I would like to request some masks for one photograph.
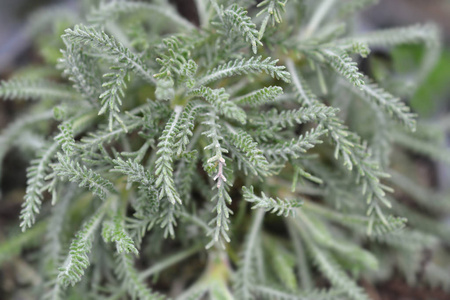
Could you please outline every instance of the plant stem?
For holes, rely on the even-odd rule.
[[[318,6],[314,13],[305,29],[306,30],[301,31],[299,35],[300,40],[303,40],[308,38],[312,36],[312,34],[316,31],[318,27],[325,17],[333,5],[335,1],[336,0],[323,0]]]

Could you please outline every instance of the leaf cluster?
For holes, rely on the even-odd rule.
[[[27,185],[19,219],[23,233],[7,239],[0,247],[0,264],[41,239],[45,258],[36,265],[46,284],[37,298],[60,299],[67,297],[101,299],[165,299],[169,289],[176,299],[370,299],[357,280],[378,268],[386,275],[398,269],[411,284],[416,284],[425,250],[436,254],[426,270],[427,283],[449,288],[449,226],[441,221],[449,214],[448,195],[422,187],[409,175],[417,172],[409,151],[448,163],[448,150],[444,149],[445,128],[420,122],[397,89],[364,75],[358,65],[374,46],[392,47],[405,44],[423,44],[424,56],[412,81],[419,86],[431,69],[439,47],[438,30],[430,25],[384,30],[356,35],[348,24],[356,12],[372,0],[330,1],[261,1],[195,0],[199,26],[181,16],[168,0],[156,0],[149,3],[136,1],[103,1],[94,8],[86,7],[88,16],[64,31],[57,67],[49,78],[18,77],[0,82],[0,97],[10,101],[33,100],[27,112],[9,125],[0,135],[0,159],[16,147],[25,159],[36,152],[27,171]],[[319,275],[330,288],[322,291],[316,284]],[[413,205],[406,204],[404,194],[409,194]],[[178,272],[168,267],[177,264]],[[55,78],[56,69],[62,76]]]

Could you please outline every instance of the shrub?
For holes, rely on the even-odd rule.
[[[61,54],[43,52],[50,67],[33,67],[0,85],[1,98],[35,100],[28,111],[1,133],[0,152],[2,158],[13,145],[27,154],[31,150],[37,153],[27,171],[27,186],[20,216],[20,227],[24,233],[13,237],[0,246],[0,261],[4,261],[34,240],[42,241],[40,261],[35,265],[47,285],[35,292],[49,299],[76,297],[119,299],[129,296],[139,299],[165,299],[167,293],[182,299],[370,299],[358,282],[359,277],[374,280],[390,276],[395,265],[412,285],[420,272],[428,283],[449,287],[448,256],[441,248],[450,242],[449,227],[440,220],[450,210],[444,196],[422,187],[406,174],[414,169],[410,151],[449,162],[450,155],[442,146],[442,130],[420,121],[404,101],[426,77],[439,55],[439,33],[434,25],[418,25],[359,34],[352,29],[354,13],[375,1],[310,1],[264,0],[255,6],[255,1],[195,0],[200,26],[182,17],[166,0],[149,2],[105,1],[85,15],[49,10],[37,14],[32,23],[36,32],[55,22],[54,32],[66,27],[60,39],[47,34],[39,42],[44,49],[61,45]],[[422,45],[423,57],[416,73],[401,78],[402,84],[388,85],[400,77],[368,78],[357,66],[375,47],[388,49],[405,44]],[[423,268],[424,249],[437,253],[431,261]],[[393,185],[408,195],[413,203],[402,201],[402,193],[393,193]],[[318,278],[325,278],[328,285],[319,284]],[[169,268],[177,263],[180,271]],[[57,56],[57,69],[51,65]]]

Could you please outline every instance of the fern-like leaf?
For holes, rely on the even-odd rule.
[[[339,110],[335,108],[322,105],[316,105],[318,106],[304,107],[299,109],[289,110],[282,110],[281,112],[277,112],[275,109],[270,111],[265,115],[263,115],[259,118],[253,118],[253,122],[262,126],[266,126],[279,127],[283,128],[297,124],[302,124],[313,121],[320,122],[334,117]]]
[[[162,200],[165,196],[173,205],[177,203],[181,204],[181,200],[177,191],[176,190],[173,177],[173,165],[172,165],[174,150],[174,141],[179,129],[179,119],[182,111],[182,107],[176,105],[175,109],[165,127],[158,144],[157,159],[155,164],[156,186],[159,190],[158,199]]]
[[[176,75],[184,81],[189,81],[188,86],[193,86],[194,81],[192,77],[195,75],[198,67],[194,60],[189,59],[190,55],[191,45],[187,43],[187,39],[175,36],[171,36],[171,37],[163,39],[161,48],[164,50],[160,52],[160,57],[156,59],[161,66],[159,73],[154,75],[155,78],[167,79]]]
[[[267,176],[270,174],[269,168],[269,164],[267,160],[264,156],[262,150],[258,149],[258,144],[252,139],[251,135],[246,132],[242,130],[235,131],[231,131],[229,136],[230,140],[233,144],[247,159],[248,163],[244,170],[250,169],[254,175],[258,175]]]
[[[260,198],[254,194],[253,187],[248,188],[244,186],[243,189],[243,194],[244,200],[248,202],[253,203],[252,209],[256,209],[261,208],[268,212],[274,213],[279,216],[283,215],[284,217],[293,216],[295,215],[295,210],[302,206],[303,202],[300,201],[284,200],[277,198],[275,199],[267,196],[262,192]]]
[[[260,73],[264,72],[268,74],[272,77],[282,80],[286,82],[290,82],[290,74],[286,71],[284,71],[285,67],[283,66],[277,66],[276,64],[279,60],[273,60],[269,57],[263,60],[261,55],[257,57],[252,57],[249,59],[233,60],[210,71],[208,71],[206,75],[197,82],[197,85],[205,85],[223,78],[238,75],[248,74],[255,73]]]
[[[283,89],[278,86],[270,86],[263,88],[242,96],[233,99],[233,102],[240,105],[247,105],[255,107],[271,102],[275,101],[277,97],[283,94]]]
[[[231,27],[236,29],[239,32],[245,37],[246,41],[251,43],[253,53],[256,54],[258,45],[262,46],[262,44],[258,38],[258,33],[256,29],[256,25],[254,24],[249,16],[247,16],[247,11],[241,7],[236,4],[223,11],[223,19],[225,23],[231,25]]]
[[[290,158],[299,158],[301,154],[312,148],[317,144],[322,143],[321,137],[328,131],[320,126],[309,131],[302,135],[300,135],[298,139],[293,139],[290,141],[274,144],[265,144],[261,147],[267,157],[274,159],[280,159],[286,161]]]
[[[368,232],[371,233],[371,225],[377,216],[388,227],[388,223],[379,205],[380,203],[388,207],[392,206],[386,196],[385,191],[390,191],[390,188],[380,183],[380,179],[390,176],[382,171],[378,163],[373,160],[365,145],[362,145],[359,136],[354,133],[349,131],[338,118],[330,118],[321,123],[328,132],[328,134],[336,146],[335,151],[335,156],[337,160],[341,156],[344,164],[350,171],[354,166],[357,170],[356,177],[356,181],[362,183],[362,191],[366,198],[369,205],[368,214],[372,216],[372,222],[369,223]],[[288,69],[292,72],[294,85],[298,93],[298,98],[300,102],[306,106],[320,105],[318,99],[309,89],[306,85],[305,81],[298,75],[292,62],[288,61]]]
[[[223,138],[219,131],[221,127],[217,122],[218,117],[213,110],[205,115],[209,118],[201,123],[208,126],[208,130],[202,133],[204,135],[212,142],[203,149],[211,152],[205,166],[205,168],[208,173],[212,173],[216,170],[214,178],[217,182],[216,186],[217,192],[213,197],[211,201],[215,201],[216,203],[214,210],[218,214],[210,221],[209,225],[216,224],[212,231],[207,234],[212,236],[212,241],[207,245],[207,249],[217,243],[224,247],[224,241],[229,242],[230,240],[227,232],[229,229],[229,216],[232,211],[227,206],[232,200],[227,191],[227,178],[225,177],[224,168],[226,164],[223,155],[229,151],[222,147],[221,142]]]
[[[95,62],[93,59],[86,55],[77,47],[73,45],[68,45],[66,50],[62,50],[62,58],[58,60],[58,67],[63,70],[63,75],[73,82],[74,89],[81,93],[84,98],[92,102],[97,99],[101,92],[100,87],[101,83],[97,75],[97,70],[93,67]]]
[[[65,122],[58,126],[61,132],[56,136],[55,137],[55,142],[56,140],[61,147],[61,148],[67,156],[71,156],[73,153],[76,147],[74,137],[74,133],[73,129],[72,122]]]
[[[105,212],[105,204],[98,209],[98,210],[83,226],[81,230],[76,235],[71,244],[69,253],[63,265],[59,270],[58,281],[63,286],[73,285],[81,280],[82,276],[84,275],[84,271],[90,264],[88,255],[91,250],[93,237],[94,234],[98,228]]]
[[[399,121],[403,125],[408,129],[412,131],[415,131],[416,124],[415,120],[416,114],[412,113],[410,108],[403,102],[398,98],[389,93],[375,83],[371,82],[369,78],[365,78],[366,83],[358,89],[352,89],[355,93],[360,95],[364,99],[366,99],[372,102],[378,107],[382,109],[392,117]]]
[[[59,144],[55,142],[41,152],[36,159],[31,162],[31,166],[27,170],[27,189],[24,198],[25,202],[23,203],[20,218],[22,221],[20,225],[23,231],[32,226],[35,222],[35,215],[39,213],[43,198],[43,190],[45,183],[45,179],[48,174],[50,168],[49,165],[51,160],[54,156],[59,147]]]
[[[153,77],[150,73],[147,67],[138,56],[125,47],[119,42],[104,32],[100,32],[93,27],[89,27],[82,25],[76,25],[73,30],[71,29],[66,29],[62,38],[72,43],[83,44],[89,44],[103,54],[109,55],[117,59],[122,64],[131,70],[133,70],[145,80],[151,83],[156,83]]]
[[[144,118],[132,117],[133,118],[127,117],[122,118],[123,124],[113,123],[112,131],[108,126],[102,126],[97,130],[90,133],[86,136],[81,139],[82,144],[81,147],[86,150],[96,149],[104,144],[113,142],[124,136],[128,132],[135,130],[138,128],[142,127],[145,120]]]
[[[226,204],[231,204],[232,200],[228,193],[226,184],[223,180],[219,178],[217,186],[214,188],[217,188],[217,194],[210,200],[217,203],[212,211],[216,211],[216,215],[207,225],[214,225],[212,231],[208,233],[208,236],[211,236],[211,240],[209,244],[207,244],[206,248],[210,248],[217,243],[223,247],[221,248],[225,248],[224,242],[231,242],[227,232],[229,229],[229,222],[230,224],[229,216],[233,213],[231,209]]]
[[[258,37],[260,39],[262,38],[266,29],[268,23],[270,22],[273,26],[277,23],[281,23],[282,19],[282,15],[285,11],[285,7],[287,0],[265,0],[258,3],[257,7],[265,7],[255,16],[265,15],[261,25]]]
[[[101,115],[108,111],[109,129],[112,132],[114,119],[124,128],[125,132],[127,129],[119,115],[120,109],[119,107],[123,104],[121,98],[124,98],[124,93],[126,73],[124,69],[118,69],[117,72],[106,73],[103,77],[108,79],[102,86],[105,90],[99,97],[101,101],[102,106],[98,114]]]
[[[208,87],[202,87],[193,90],[189,93],[192,95],[201,96],[214,107],[219,114],[222,114],[229,118],[237,120],[243,124],[247,123],[246,122],[246,115],[244,110],[240,108],[235,104],[233,102],[229,101],[230,95],[225,92],[225,89],[212,89]]]
[[[363,75],[359,71],[355,62],[345,53],[340,53],[335,50],[331,49],[327,49],[319,51],[325,58],[332,67],[340,74],[344,77],[348,79],[350,83],[351,83],[360,89],[364,84]]]
[[[105,242],[115,242],[117,251],[119,253],[133,253],[137,255],[138,251],[135,246],[132,239],[126,231],[124,225],[124,221],[122,216],[116,215],[112,221],[107,221],[103,222],[102,236]]]
[[[69,181],[78,183],[80,187],[86,187],[90,189],[93,194],[104,200],[105,200],[109,193],[116,193],[114,186],[110,181],[102,177],[91,169],[89,169],[85,166],[73,161],[69,158],[58,152],[57,155],[59,163],[54,164],[52,165],[53,169],[58,176],[63,178],[67,178]]]
[[[205,108],[205,105],[202,104],[195,101],[190,101],[184,109],[180,119],[179,131],[177,135],[176,140],[178,140],[177,145],[177,149],[176,153],[178,157],[185,151],[187,146],[189,142],[189,138],[193,135],[193,130],[195,123],[196,116],[198,112]]]
[[[148,186],[153,184],[154,180],[153,176],[150,172],[145,170],[143,165],[140,164],[136,161],[129,159],[125,162],[122,158],[118,158],[113,160],[116,165],[114,169],[110,172],[118,172],[127,175],[128,182],[137,182],[144,186]]]
[[[0,81],[0,98],[13,100],[14,99],[37,100],[49,98],[48,99],[64,100],[67,101],[79,99],[79,96],[67,86],[48,81],[42,80],[33,81],[26,79],[12,79],[8,81]]]

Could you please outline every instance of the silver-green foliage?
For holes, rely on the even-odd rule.
[[[252,23],[251,17],[247,16],[247,11],[243,8],[235,4],[228,9],[223,12],[224,20],[225,24],[229,25],[232,29],[227,32],[228,33],[234,29],[240,32],[245,38],[245,40],[251,43],[253,53],[257,54],[257,45],[263,46],[258,37],[257,38],[258,33],[256,29],[256,25]]]
[[[283,215],[285,217],[291,216],[295,216],[295,209],[302,206],[302,202],[300,201],[282,200],[278,198],[276,199],[266,196],[263,192],[260,198],[254,194],[253,187],[247,188],[243,187],[243,198],[248,202],[253,203],[252,209],[256,209],[260,208],[270,212],[275,213],[279,216]]]
[[[353,35],[351,26],[344,30],[350,15],[373,0],[331,1],[302,1],[270,0],[260,1],[195,0],[200,26],[182,17],[168,0],[151,1],[104,1],[90,12],[84,24],[75,24],[55,39],[63,48],[57,60],[62,80],[18,78],[0,82],[0,96],[6,100],[34,99],[27,115],[22,116],[0,134],[0,159],[14,146],[26,155],[37,152],[27,171],[27,186],[19,220],[24,235],[13,237],[0,245],[0,264],[42,236],[48,218],[46,260],[50,270],[42,270],[42,278],[49,282],[43,292],[46,298],[57,299],[69,295],[99,299],[123,299],[127,293],[134,299],[167,299],[159,289],[186,282],[179,299],[315,299],[368,299],[367,293],[357,283],[357,276],[398,259],[400,272],[413,284],[424,248],[442,252],[441,245],[450,243],[449,228],[438,219],[449,213],[449,205],[428,202],[429,198],[443,200],[446,196],[415,186],[415,181],[400,174],[411,166],[399,167],[407,159],[401,147],[448,162],[441,140],[420,126],[416,116],[402,98],[391,93],[391,88],[366,76],[359,68],[360,56],[367,57],[371,46],[392,47],[405,44],[424,44],[424,56],[414,82],[420,83],[431,69],[439,46],[437,29],[432,25],[418,26]],[[190,258],[195,262],[182,265],[181,272],[167,271],[166,253],[179,249],[204,253]],[[428,282],[450,287],[448,254],[442,254],[442,267],[433,262],[427,272]],[[418,206],[428,211],[427,216],[396,199],[388,182],[410,194]],[[331,285],[331,290],[315,290],[315,267]],[[403,157],[390,166],[389,157]],[[277,234],[287,228],[288,234]],[[388,181],[390,171],[395,175]]]

